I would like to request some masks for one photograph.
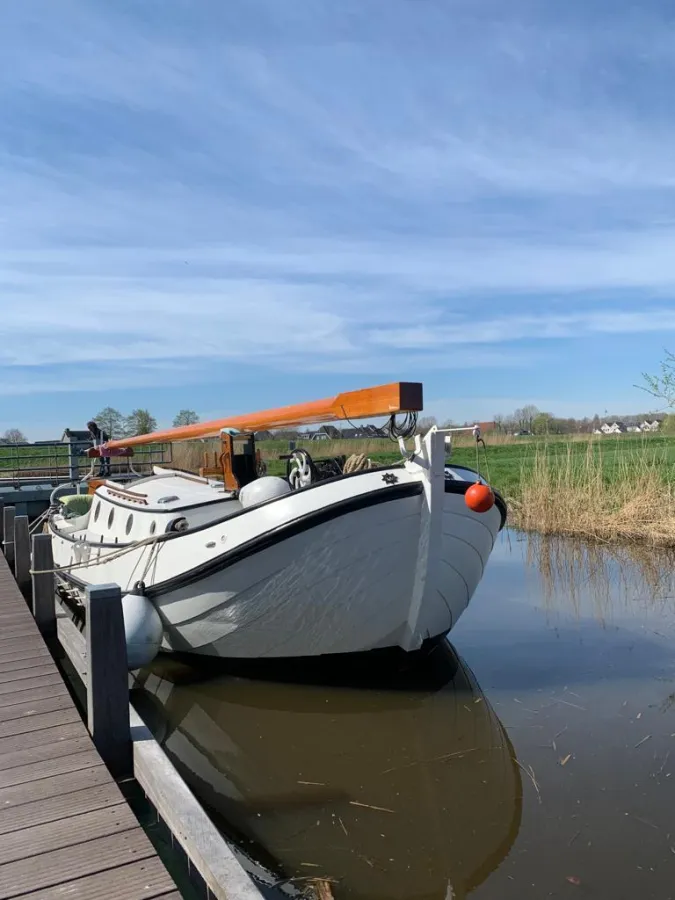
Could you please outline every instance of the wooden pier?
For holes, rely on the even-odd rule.
[[[0,899],[15,898],[107,898],[111,900],[149,900],[153,898],[175,900],[181,896],[97,750],[35,622],[4,555],[0,553]]]
[[[176,900],[182,895],[131,809],[118,784],[139,788],[171,839],[172,857],[166,862],[180,879],[187,875],[184,891],[211,900],[262,900],[262,894],[235,853],[202,808],[130,702],[129,688],[135,681],[128,668],[121,590],[118,585],[89,586],[85,598],[86,620],[84,628],[77,626],[55,595],[51,540],[46,534],[30,534],[28,519],[0,502],[0,648],[0,900],[69,897],[85,900],[104,897],[108,900]],[[65,655],[86,695],[86,710],[81,715],[56,661]]]

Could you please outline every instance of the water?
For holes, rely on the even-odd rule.
[[[453,648],[439,647],[413,671],[333,671],[305,684],[295,674],[282,683],[197,670],[171,660],[158,661],[146,675],[137,701],[164,748],[222,829],[251,857],[290,887],[304,888],[310,878],[330,878],[334,898],[445,900],[470,896],[479,900],[578,896],[666,900],[675,896],[675,596],[672,557],[596,549],[561,541],[530,540],[502,534],[481,587],[452,635]]]

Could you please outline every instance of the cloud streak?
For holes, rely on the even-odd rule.
[[[284,379],[305,371],[332,377],[419,372],[442,396],[444,372],[504,372],[512,395],[542,361],[541,340],[675,334],[670,304],[675,285],[675,165],[671,83],[675,70],[675,40],[658,3],[646,2],[639,10],[538,8],[524,0],[508,5],[450,0],[281,4],[272,1],[155,5],[33,0],[8,9],[0,43],[7,74],[0,89],[3,112],[0,129],[0,390],[14,395],[81,389],[87,373],[62,370],[58,389],[34,371],[64,364],[97,367],[98,384],[125,385],[121,362],[138,388],[208,379],[209,365],[229,365],[243,392],[249,367],[262,367]]]

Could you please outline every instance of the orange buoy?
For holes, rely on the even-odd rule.
[[[465,503],[473,512],[482,513],[489,511],[493,506],[495,502],[494,494],[489,486],[480,482],[476,482],[468,488],[465,494]]]

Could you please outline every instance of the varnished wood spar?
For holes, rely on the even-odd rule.
[[[28,599],[30,591],[31,579],[29,519],[27,515],[15,516],[14,529],[14,549],[15,555],[14,566],[15,578],[18,586],[24,597]]]
[[[223,428],[229,427],[244,431],[257,431],[265,429],[342,420],[387,416],[403,412],[420,412],[423,408],[423,393],[421,383],[396,382],[381,386],[342,393],[330,398],[242,415],[229,417],[198,424],[163,430],[107,443],[106,449],[116,449],[160,442],[187,440],[218,435]]]
[[[86,590],[87,625],[86,630],[86,650],[88,662],[87,699],[88,727],[97,748],[113,774],[117,777],[131,774],[133,767],[130,733],[128,696],[128,670],[126,644],[120,586],[113,584],[88,586]]]
[[[53,636],[56,632],[55,597],[55,580],[52,572],[53,566],[52,537],[47,534],[34,534],[32,540],[32,594],[33,615],[40,631],[43,636]]]
[[[9,506],[3,508],[3,521],[4,525],[3,530],[4,534],[3,539],[3,546],[6,560],[11,567],[14,562],[14,531],[15,507]]]

